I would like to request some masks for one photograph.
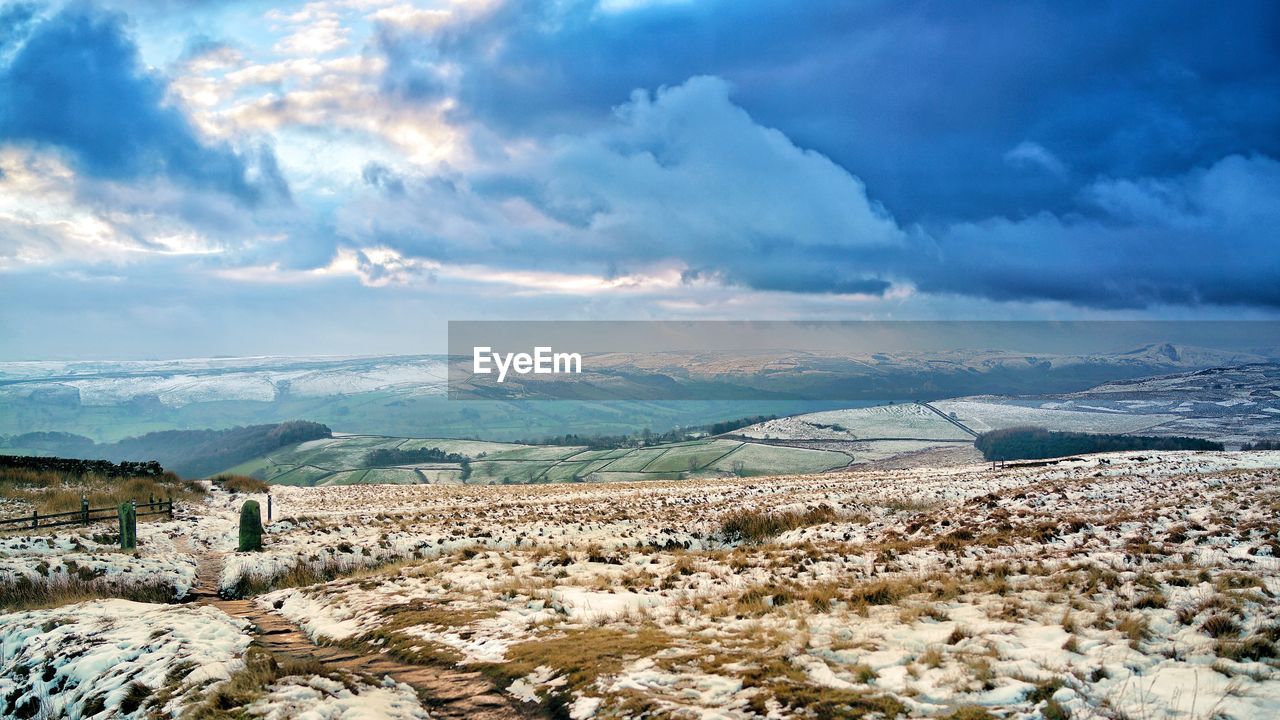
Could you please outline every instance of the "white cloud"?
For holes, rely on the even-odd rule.
[[[1006,162],[1015,167],[1034,168],[1046,171],[1053,175],[1062,178],[1068,174],[1068,168],[1059,158],[1043,146],[1037,143],[1029,141],[1023,141],[1005,153],[1004,158]]]
[[[524,271],[572,268],[592,274],[625,275],[655,263],[680,263],[687,278],[708,274],[733,283],[765,288],[855,293],[880,291],[875,284],[881,269],[877,256],[901,248],[908,239],[884,210],[870,200],[861,181],[822,155],[798,148],[780,132],[762,126],[729,100],[726,83],[705,76],[653,94],[638,91],[599,132],[510,147],[492,166],[441,178],[409,177],[405,195],[371,196],[342,210],[338,229],[350,239],[396,237],[403,252],[476,264],[505,264]]]
[[[0,271],[52,265],[134,262],[148,256],[173,255],[204,255],[222,252],[224,248],[192,226],[163,214],[158,215],[147,208],[108,205],[101,206],[82,197],[75,174],[58,155],[0,146],[0,250]],[[164,181],[155,181],[150,193],[165,195]]]
[[[429,33],[439,29],[450,22],[454,16],[450,10],[435,8],[427,9],[419,8],[409,4],[399,4],[394,6],[380,9],[369,16],[374,21],[392,24],[406,31],[421,33]]]
[[[344,23],[346,11],[350,9],[349,3],[321,0],[306,4],[300,10],[290,13],[274,9],[267,12],[266,18],[273,22],[273,27],[286,33],[272,48],[279,54],[313,57],[337,51],[350,45],[350,30]]]

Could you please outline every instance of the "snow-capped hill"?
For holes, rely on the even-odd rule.
[[[1159,343],[1146,345],[1124,353],[1120,353],[1117,357],[1130,361],[1169,365],[1189,368],[1224,367],[1266,362],[1275,360],[1274,352],[1267,354],[1243,351],[1230,351],[1201,347],[1167,343]]]
[[[0,396],[29,397],[32,393],[75,392],[81,405],[97,406],[123,404],[140,397],[155,397],[165,406],[178,407],[194,403],[227,400],[273,401],[283,396],[320,397],[386,390],[407,390],[427,394],[443,394],[447,370],[443,356],[400,356],[392,357],[371,357],[225,358],[155,361],[38,362],[0,363]]]

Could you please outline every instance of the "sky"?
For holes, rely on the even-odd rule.
[[[889,2],[722,0],[328,0],[291,4],[246,1],[80,0],[0,4],[0,359],[159,358],[219,355],[416,353],[443,350],[445,321],[469,319],[1277,319],[1280,311],[1280,6],[1273,2]]]

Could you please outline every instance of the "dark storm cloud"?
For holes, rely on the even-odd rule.
[[[683,262],[688,280],[711,277],[743,287],[801,293],[885,295],[895,283],[914,286],[927,293],[978,297],[998,301],[1052,301],[1103,309],[1202,304],[1280,307],[1280,263],[1273,262],[1274,228],[1280,227],[1280,163],[1264,155],[1235,155],[1176,175],[1130,178],[1097,178],[1077,190],[1074,211],[911,225],[887,213],[855,175],[820,154],[800,148],[735,105],[726,82],[704,76],[654,94],[634,93],[629,103],[618,106],[608,127],[590,133],[557,135],[542,154],[528,155],[498,175],[468,177],[465,189],[408,182],[398,197],[385,196],[378,207],[358,210],[365,227],[352,229],[353,236],[433,260],[482,262],[495,257],[512,266],[549,270],[595,266],[622,273],[671,258]],[[524,202],[553,224],[540,231],[510,224],[491,208],[514,199]],[[1039,149],[1024,146],[1020,155],[1046,172],[1064,171]]]
[[[1149,176],[1182,173],[1234,153],[1280,154],[1280,6],[1273,3],[994,2],[990,3],[713,0],[610,13],[591,2],[512,2],[486,18],[422,36],[383,26],[379,41],[389,60],[386,88],[407,98],[457,94],[461,113],[514,133],[571,132],[634,89],[680,84],[693,75],[715,74],[734,83],[736,101],[764,124],[781,129],[800,146],[819,150],[864,180],[874,195],[903,221],[948,221],[1071,209],[1077,191],[1098,176]],[[1051,153],[1070,173],[1057,173],[1005,156],[1027,141]]]
[[[1094,216],[1057,217],[1046,212],[1018,221],[1000,218],[954,225],[937,234],[938,261],[931,264],[908,263],[904,268],[924,290],[982,296],[994,300],[1058,300],[1082,306],[1110,308],[1139,308],[1154,305],[1249,305],[1280,308],[1280,263],[1276,258],[1276,228],[1280,226],[1280,162],[1264,157],[1230,156],[1209,167],[1169,178],[1098,181],[1085,190],[1083,201],[1095,209]]]
[[[260,152],[255,168],[249,168],[246,159],[225,145],[202,142],[182,110],[167,103],[165,80],[142,66],[135,45],[125,32],[123,15],[99,13],[86,5],[75,5],[36,25],[7,65],[0,68],[0,139],[61,147],[70,153],[75,168],[88,177],[124,180],[161,176],[198,189],[218,191],[254,204],[266,195],[289,196],[269,147]],[[247,175],[251,170],[260,176],[261,184],[251,182]]]
[[[636,164],[584,165],[478,183],[476,188],[522,197],[558,222],[572,216],[561,208],[583,209],[571,227],[611,227],[613,264],[667,251],[689,263],[691,277],[713,273],[746,287],[804,292],[885,292],[887,276],[925,290],[1005,301],[1055,300],[1097,309],[1210,304],[1280,307],[1280,267],[1272,256],[1280,196],[1273,158],[1280,157],[1280,6],[1270,2],[1140,4],[1116,2],[871,3],[713,0],[610,12],[593,2],[510,2],[492,14],[422,35],[384,24],[377,39],[388,60],[383,90],[407,102],[457,98],[456,116],[512,136],[582,138],[634,88],[680,87],[691,76],[706,74],[729,80],[736,103],[760,126],[777,128],[796,146],[821,153],[853,176],[848,201],[882,206],[905,238],[895,249],[870,249],[858,240],[864,226],[829,223],[822,241],[811,228],[760,232],[761,225],[718,220],[722,208],[806,206],[819,214],[831,205],[822,176],[796,177],[768,197],[733,191],[673,198],[669,213],[653,207],[654,227],[622,231],[598,220],[632,200],[603,191]],[[691,131],[679,120],[652,134],[623,133],[604,144],[622,158],[649,157],[677,179],[691,172],[710,184],[750,176],[756,145],[727,146],[717,129]],[[731,174],[714,176],[678,160],[686,143],[720,144],[716,159]],[[548,245],[540,259],[576,261],[599,249]],[[670,220],[702,212],[708,223],[686,222],[687,239],[672,248]],[[594,174],[577,192],[566,192],[565,176]]]

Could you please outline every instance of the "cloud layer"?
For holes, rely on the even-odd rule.
[[[39,289],[42,279],[96,303],[113,284],[171,294],[175,316],[147,316],[121,301],[115,329],[168,327],[179,347],[186,327],[224,327],[271,308],[300,333],[316,330],[296,318],[334,296],[365,310],[413,305],[441,317],[459,307],[493,316],[974,317],[1093,315],[1200,316],[1280,313],[1280,264],[1273,260],[1280,199],[1280,13],[1272,3],[1087,4],[994,3],[974,8],[941,3],[571,2],[423,3],[329,0],[267,8],[251,3],[131,6],[11,4],[0,11],[0,274],[5,275],[0,330],[27,334],[56,316],[73,329],[91,321]],[[179,307],[225,314],[197,323],[176,320]]]
[[[123,32],[123,16],[95,13],[78,5],[37,24],[0,75],[0,136],[9,142],[30,143],[67,150],[77,170],[93,178],[134,179],[162,176],[180,181],[199,189],[223,192],[250,203],[260,200],[263,190],[248,180],[246,161],[224,144],[210,144],[199,139],[183,111],[167,102],[165,81],[141,66],[134,44]],[[275,192],[288,193],[268,151],[263,180],[273,184]]]

